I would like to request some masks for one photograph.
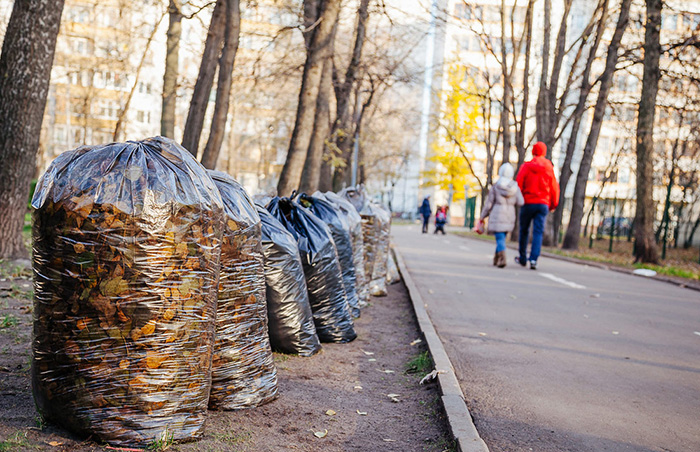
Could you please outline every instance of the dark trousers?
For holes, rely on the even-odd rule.
[[[446,234],[444,229],[445,223],[446,222],[437,222],[436,221],[434,234],[436,234],[441,231],[444,236]]]
[[[521,207],[519,221],[519,253],[521,262],[526,262],[526,257],[530,223],[533,222],[533,237],[529,260],[536,262],[540,255],[545,223],[549,210],[547,205],[543,204],[526,204]]]
[[[423,221],[422,232],[424,233],[428,233],[430,215],[423,215]]]

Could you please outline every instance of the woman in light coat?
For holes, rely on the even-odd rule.
[[[481,224],[488,216],[488,233],[496,235],[496,250],[493,264],[501,268],[506,267],[506,256],[505,252],[506,248],[506,234],[514,229],[516,218],[516,207],[521,207],[524,203],[524,199],[517,183],[513,180],[514,172],[512,165],[508,163],[504,163],[499,170],[499,178],[490,190],[480,216]]]

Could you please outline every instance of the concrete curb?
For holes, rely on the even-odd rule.
[[[442,395],[442,401],[447,418],[448,425],[460,452],[489,452],[487,445],[479,436],[465,402],[463,393],[457,379],[451,362],[427,312],[426,305],[421,296],[406,267],[403,258],[397,248],[392,247],[400,273],[409,293],[418,322],[431,354],[436,369],[445,372],[438,374],[437,378]]]
[[[541,256],[577,264],[585,265],[598,268],[650,279],[672,284],[683,288],[700,291],[700,284],[693,281],[659,274],[650,277],[644,276],[634,275],[633,270],[628,268],[617,266],[613,264],[609,264],[560,255],[545,251],[541,251]],[[467,240],[472,239],[496,244],[495,242],[486,238],[478,237],[469,237],[458,234],[452,234],[455,236]],[[517,251],[518,247],[508,242],[506,248]]]

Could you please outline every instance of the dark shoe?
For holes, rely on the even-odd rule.
[[[536,270],[537,266],[537,261],[531,260],[530,263],[530,269],[535,270]]]
[[[506,267],[506,254],[505,250],[497,253],[497,264],[496,264],[498,268],[502,268]]]
[[[495,252],[493,260],[493,264],[495,267],[498,263],[499,261],[499,253],[497,252]]]
[[[524,267],[526,266],[526,261],[524,260],[521,261],[520,257],[518,256],[515,257],[515,262],[521,266]]]

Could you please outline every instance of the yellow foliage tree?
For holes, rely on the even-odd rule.
[[[441,107],[438,128],[429,159],[433,166],[424,172],[425,181],[423,186],[435,186],[442,190],[453,190],[453,201],[464,200],[464,193],[463,187],[468,186],[474,188],[482,184],[472,168],[473,154],[471,143],[477,132],[480,101],[473,84],[465,81],[466,69],[460,65],[451,65],[448,70],[448,88],[441,93]]]

